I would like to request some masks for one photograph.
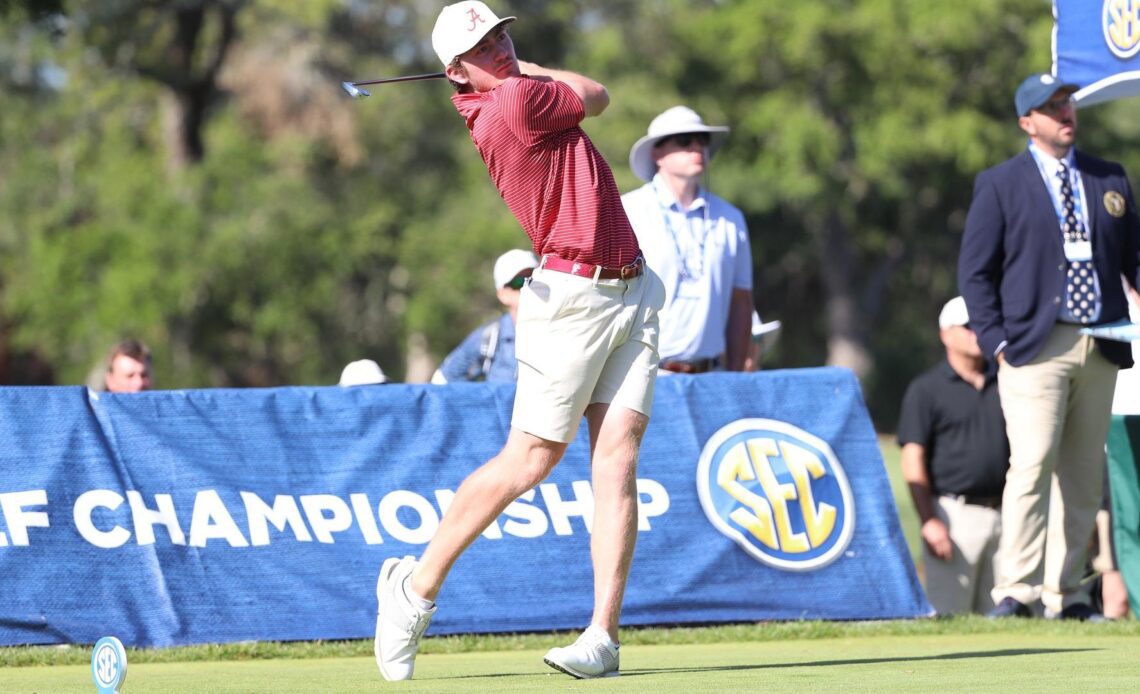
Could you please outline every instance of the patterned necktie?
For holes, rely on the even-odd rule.
[[[1066,286],[1067,306],[1070,313],[1082,323],[1088,323],[1092,318],[1096,303],[1093,263],[1089,260],[1069,261]],[[1069,166],[1065,160],[1060,160],[1057,172],[1059,178],[1063,211],[1062,230],[1064,243],[1087,242],[1088,236],[1085,227],[1076,214],[1075,203],[1069,175]]]

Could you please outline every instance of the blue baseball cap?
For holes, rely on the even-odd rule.
[[[1061,81],[1049,73],[1037,73],[1026,78],[1018,87],[1015,96],[1015,105],[1018,117],[1027,115],[1030,110],[1040,107],[1058,90],[1065,90],[1072,92],[1079,90],[1078,85]]]

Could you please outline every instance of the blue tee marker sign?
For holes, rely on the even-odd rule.
[[[98,694],[118,694],[126,677],[127,667],[127,659],[125,649],[120,640],[112,635],[100,639],[94,646],[92,658],[92,675]]]

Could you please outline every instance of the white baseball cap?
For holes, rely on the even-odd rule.
[[[456,57],[471,49],[491,31],[501,25],[514,21],[516,16],[500,18],[482,2],[478,0],[465,0],[457,3],[445,6],[438,15],[432,34],[432,47],[445,67],[451,64]]]
[[[340,386],[378,385],[387,383],[388,379],[380,367],[373,359],[363,359],[351,362],[344,367],[339,382]]]
[[[942,309],[939,316],[939,325],[940,329],[945,330],[953,327],[964,326],[968,326],[969,320],[966,303],[963,297],[959,296],[947,302]]]
[[[520,249],[512,249],[501,255],[494,264],[493,275],[496,290],[505,286],[521,272],[528,269],[532,270],[538,266],[538,260],[533,252]]]
[[[652,151],[657,142],[668,136],[687,133],[707,133],[711,136],[708,151],[709,159],[718,150],[725,140],[730,129],[726,126],[707,126],[696,112],[686,106],[674,106],[660,114],[650,122],[647,134],[636,142],[631,149],[629,160],[632,171],[645,182],[652,180],[657,170],[656,162],[652,155]]]

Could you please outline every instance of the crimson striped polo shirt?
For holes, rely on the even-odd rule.
[[[508,79],[489,92],[452,95],[452,101],[461,114],[500,194],[528,236],[537,255],[553,254],[564,259],[612,268],[628,264],[641,255],[637,239],[627,218],[609,165],[578,124],[586,117],[582,99],[566,83],[521,77]]]

